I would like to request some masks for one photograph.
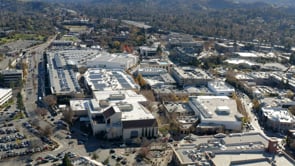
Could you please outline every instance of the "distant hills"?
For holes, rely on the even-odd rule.
[[[295,7],[295,1],[293,0],[234,0],[235,2],[246,3],[252,3],[261,2],[269,4],[281,6],[288,7]]]
[[[172,6],[177,7],[182,6],[191,7],[202,10],[216,9],[241,8],[254,8],[266,6],[270,5],[274,5],[278,7],[295,7],[295,0],[18,0],[21,1],[40,1],[58,3],[63,3],[74,4],[81,3],[86,4],[84,3],[91,4],[130,4],[134,5],[136,4],[143,5],[141,4],[150,5],[164,7],[174,7]]]

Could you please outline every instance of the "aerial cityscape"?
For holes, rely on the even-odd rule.
[[[191,166],[295,166],[295,3],[291,0],[165,0],[0,0],[0,166]]]

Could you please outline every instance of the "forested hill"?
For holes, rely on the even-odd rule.
[[[15,33],[10,33],[11,37],[15,34],[23,33],[30,34],[39,34],[43,36],[47,36],[48,35],[53,34],[54,28],[53,21],[55,8],[52,5],[45,2],[28,2],[13,0],[0,0],[0,31],[6,30],[10,30]]]
[[[237,3],[233,0],[40,0],[38,1],[56,2],[74,4],[90,4],[94,5],[97,4],[105,4],[103,5],[109,4],[113,5],[115,4],[136,5],[143,5],[150,6],[167,8],[168,7],[176,8],[185,6],[186,7],[197,9],[214,9],[235,8],[252,8],[266,5],[266,3],[257,2],[249,3]]]
[[[226,38],[237,40],[242,40],[251,41],[255,39],[269,43],[287,45],[295,45],[295,14],[286,12],[286,8],[269,5],[261,2],[246,4],[237,3],[227,0],[100,0],[88,2],[86,1],[72,5],[72,9],[82,12],[93,19],[108,18],[127,19],[137,21],[143,21],[157,28],[160,28],[165,30],[181,32],[197,35],[203,35]]]
[[[0,0],[1,9],[0,14],[1,23],[0,27],[4,27],[9,24],[17,30],[25,30],[34,31],[38,33],[46,33],[54,30],[53,26],[56,21],[58,11],[58,6],[77,11],[91,18],[91,20],[99,20],[103,18],[108,18],[125,19],[137,21],[143,21],[154,27],[170,31],[174,31],[188,33],[195,35],[203,35],[233,39],[234,40],[242,40],[251,41],[255,39],[264,42],[275,44],[280,44],[288,46],[295,45],[295,10],[289,10],[285,7],[281,7],[264,3],[260,1],[253,3],[240,3],[235,0]],[[7,19],[7,15],[11,16]]]
[[[246,3],[244,2],[249,3],[258,2],[262,2],[275,5],[289,7],[287,6],[291,7],[293,6],[294,8],[295,6],[295,4],[294,0],[245,0],[247,1],[243,0],[234,0],[237,2]]]

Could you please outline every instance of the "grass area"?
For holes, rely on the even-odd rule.
[[[64,26],[65,28],[72,32],[76,32],[85,31],[89,28],[86,26],[79,26],[67,25],[69,26]]]
[[[22,39],[23,40],[36,40],[43,41],[45,38],[45,36],[34,34],[15,34],[11,37],[4,37],[0,38],[0,44],[3,44],[11,42]]]
[[[63,40],[70,41],[74,41],[75,42],[80,40],[75,36],[64,36],[60,39]]]
[[[164,125],[159,128],[159,132],[161,132],[164,136],[168,134],[169,128],[170,127],[166,125],[164,126]]]
[[[14,117],[13,119],[15,120],[22,119],[25,117],[24,112],[23,114],[20,110]]]
[[[14,104],[14,100],[12,99],[9,100],[1,106],[0,105],[0,110],[9,106],[13,105]]]

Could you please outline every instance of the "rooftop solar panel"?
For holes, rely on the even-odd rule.
[[[92,74],[88,77],[91,79],[98,79],[102,78],[102,75],[96,74]]]
[[[107,86],[104,84],[96,83],[94,82],[93,84],[96,90],[102,90]]]

